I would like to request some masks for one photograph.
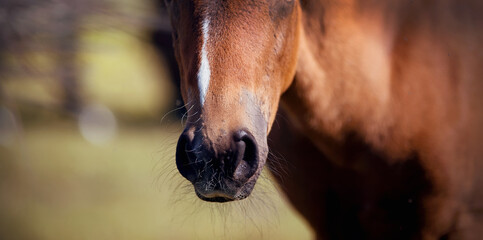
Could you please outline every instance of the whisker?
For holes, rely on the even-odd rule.
[[[160,121],[160,124],[163,124],[163,122],[167,117],[168,116],[172,113],[177,111],[180,110],[188,105],[189,105],[189,101],[188,103],[182,105],[171,110],[164,114]]]

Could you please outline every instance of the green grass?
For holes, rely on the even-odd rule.
[[[248,239],[310,239],[312,235],[301,219],[281,198],[267,179],[260,180],[252,196],[246,200],[228,204],[206,203],[197,199],[188,183],[178,175],[174,162],[174,146],[178,132],[169,128],[121,128],[115,138],[110,142],[101,146],[93,145],[84,140],[72,123],[58,123],[45,126],[27,127],[13,146],[8,148],[0,147],[0,239]]]

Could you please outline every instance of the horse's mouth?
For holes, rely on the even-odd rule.
[[[244,199],[250,195],[256,182],[256,177],[243,183],[229,179],[220,179],[218,183],[214,186],[204,181],[199,181],[193,184],[195,191],[196,195],[202,200],[210,202],[226,202],[240,200]]]
[[[236,200],[234,197],[226,195],[221,192],[219,192],[205,196],[200,193],[196,190],[195,191],[197,196],[202,200],[209,202],[220,202],[218,203],[228,202]]]

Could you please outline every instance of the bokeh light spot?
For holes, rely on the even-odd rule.
[[[18,131],[18,126],[14,115],[8,108],[1,106],[0,107],[0,145],[3,146],[7,147],[13,144],[17,135]]]
[[[104,144],[110,141],[116,135],[117,131],[117,123],[116,119],[114,115],[108,108],[103,105],[97,104],[92,104],[94,105],[89,105],[83,108],[80,113],[78,123],[79,129],[83,137],[88,141],[93,144],[100,145]]]

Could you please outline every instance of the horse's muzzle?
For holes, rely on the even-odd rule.
[[[214,143],[203,137],[200,131],[188,130],[181,135],[178,142],[176,154],[176,162],[179,172],[194,185],[196,193],[202,200],[219,202],[223,202],[242,199],[248,196],[252,190],[259,172],[259,152],[256,140],[252,134],[246,130],[239,130],[235,132],[222,143]]]

